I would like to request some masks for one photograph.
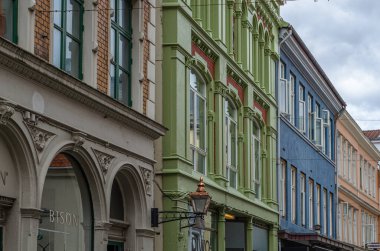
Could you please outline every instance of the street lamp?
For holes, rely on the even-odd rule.
[[[205,189],[205,185],[202,177],[201,177],[196,191],[189,194],[191,206],[192,205],[193,212],[179,211],[158,211],[158,208],[151,208],[151,227],[158,227],[159,224],[186,219],[193,219],[197,222],[197,219],[202,220],[207,213],[210,204],[211,198],[208,193]],[[162,216],[162,220],[159,222],[159,214],[163,215]],[[184,226],[186,227],[191,226],[195,224]],[[199,223],[195,223],[198,225]]]

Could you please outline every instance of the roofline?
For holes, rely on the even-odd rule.
[[[313,55],[308,48],[295,29],[292,25],[288,25],[290,26],[288,28],[292,30],[292,34],[301,47],[310,59],[317,69],[318,71],[329,86],[342,105],[342,107],[346,108],[347,104],[346,103],[340,95],[326,74]]]

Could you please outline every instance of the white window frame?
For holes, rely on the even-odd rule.
[[[289,108],[289,112],[290,120],[291,124],[295,125],[295,85],[295,78],[293,74],[290,74],[289,87],[290,100]]]
[[[327,215],[328,217],[327,208],[327,204],[328,194],[326,189],[323,189],[323,232],[326,236],[327,234]]]
[[[299,123],[298,124],[298,128],[302,133],[306,133],[306,110],[305,99],[304,94],[305,96],[305,90],[304,86],[300,84],[299,87],[299,91],[298,110],[298,119]]]
[[[296,192],[297,174],[297,170],[295,167],[291,167],[291,221],[292,223],[296,223]]]
[[[333,217],[333,194],[331,193],[329,193],[329,236],[332,237],[333,235],[333,219],[332,221]]]
[[[286,179],[286,172],[287,166],[286,168],[287,163],[285,160],[281,160],[281,164],[279,177],[280,185],[280,191],[279,196],[280,194],[279,202],[280,210],[280,214],[282,217],[286,217],[286,186],[287,188]]]
[[[320,222],[321,216],[321,206],[320,201],[321,203],[321,187],[318,183],[317,186],[317,193],[316,197],[317,195],[316,207],[317,213],[316,211],[317,216],[316,223],[317,225],[321,225],[321,220]]]
[[[306,226],[306,175],[302,173],[301,172],[300,179],[300,195],[301,213],[301,224],[302,226]]]
[[[314,181],[311,179],[309,179],[309,229],[313,229],[314,225],[314,191]]]

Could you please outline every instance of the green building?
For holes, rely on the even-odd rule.
[[[160,225],[164,251],[213,250],[263,250],[277,251],[278,213],[276,171],[277,104],[275,98],[275,80],[277,63],[279,59],[278,48],[278,31],[282,21],[278,14],[282,0],[259,0],[253,1],[231,0],[163,0],[159,19],[162,23],[162,31],[158,27],[158,33],[162,32],[162,51],[157,57],[162,57],[162,90],[156,95],[162,95],[162,122],[169,129],[162,141],[162,163],[158,164],[157,179],[162,188],[162,210],[188,211],[187,194],[195,190],[200,177],[204,176],[207,192],[213,197],[209,211],[205,218],[206,230],[201,230],[191,227],[181,228],[189,223],[184,220]],[[156,241],[156,250],[160,246]]]

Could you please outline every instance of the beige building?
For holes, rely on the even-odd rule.
[[[378,177],[379,173],[378,166],[378,162],[380,159],[380,153],[376,147],[369,141],[360,128],[348,112],[345,111],[337,122],[337,154],[338,178],[338,197],[339,201],[338,208],[338,239],[345,242],[352,244],[358,247],[364,248],[366,244],[371,243],[379,242],[379,228],[378,226],[380,213],[379,209]]]
[[[165,128],[153,120],[155,116],[155,15],[151,14],[156,1],[100,0],[0,0],[0,250],[25,251],[89,251],[154,250],[155,233],[150,224],[150,212],[154,202],[153,182],[155,158],[154,141],[165,133]]]

